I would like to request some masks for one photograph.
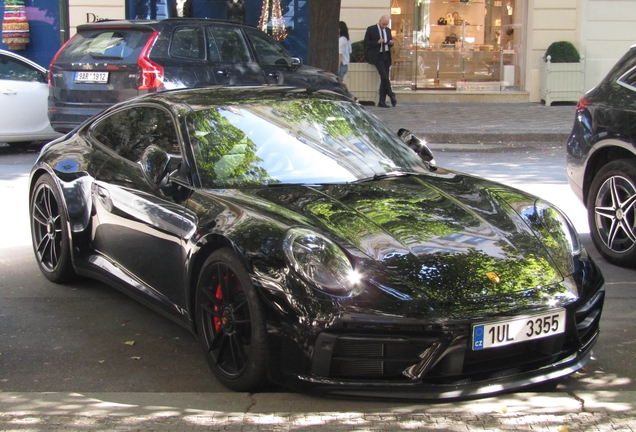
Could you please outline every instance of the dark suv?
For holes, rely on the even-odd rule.
[[[313,67],[303,66],[299,58],[291,57],[289,53],[269,36],[256,28],[231,22],[206,19],[192,19],[174,18],[157,21],[107,21],[78,26],[76,34],[58,51],[49,68],[49,117],[52,127],[59,132],[67,132],[91,116],[116,103],[142,94],[178,88],[188,88],[221,85],[289,85],[312,89],[325,89],[348,95],[348,91],[342,80],[335,75]]]
[[[573,129],[567,144],[567,172],[570,186],[586,207],[592,239],[597,249],[608,261],[618,265],[632,267],[636,266],[636,45],[634,45],[616,64],[602,81],[578,102]]]

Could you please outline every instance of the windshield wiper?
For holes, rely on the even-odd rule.
[[[357,180],[356,183],[375,181],[388,179],[392,178],[412,176],[418,176],[422,173],[403,171],[390,171],[392,172],[380,173],[376,173],[374,176]]]
[[[90,52],[88,53],[92,58],[97,59],[123,59],[123,56],[120,54],[107,54],[95,52]]]

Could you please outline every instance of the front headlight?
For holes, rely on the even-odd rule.
[[[577,255],[581,253],[581,245],[580,240],[576,231],[568,217],[560,210],[552,205],[540,199],[535,202],[535,212],[539,217],[542,224],[557,243],[559,247],[564,247],[573,255]]]
[[[517,207],[518,212],[528,224],[536,235],[539,237],[542,243],[561,270],[564,276],[571,275],[574,271],[573,257],[582,253],[582,247],[577,233],[569,219],[564,213],[554,206],[538,198],[533,204],[525,205]]]
[[[340,296],[349,296],[358,294],[358,277],[344,251],[329,239],[309,229],[301,228],[291,228],[285,235],[283,241],[283,249],[286,257],[293,269],[306,281],[316,288],[329,294]]]

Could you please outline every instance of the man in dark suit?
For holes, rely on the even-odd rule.
[[[391,88],[389,77],[389,72],[391,64],[391,54],[390,50],[394,43],[391,33],[391,29],[388,27],[389,21],[389,17],[385,15],[380,18],[378,23],[367,28],[364,39],[364,45],[367,49],[367,59],[368,63],[374,65],[377,69],[381,79],[379,91],[379,107],[390,108],[386,103],[386,96],[390,97],[392,106],[396,107],[397,101],[395,95]]]

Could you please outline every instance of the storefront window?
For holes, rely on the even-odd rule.
[[[521,43],[521,7],[515,8],[515,0],[392,0],[391,11],[393,37],[398,42],[394,49],[391,76],[393,87],[397,89],[429,89],[467,91],[500,91],[521,89],[521,80],[519,64]]]

